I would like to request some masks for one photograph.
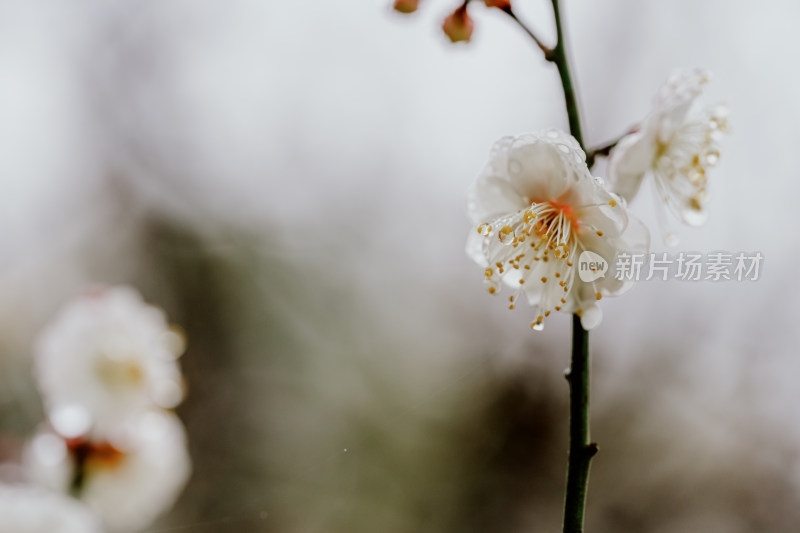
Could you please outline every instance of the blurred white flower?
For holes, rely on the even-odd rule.
[[[183,383],[177,359],[184,349],[182,337],[168,326],[162,310],[146,304],[135,290],[127,287],[99,288],[82,295],[67,305],[41,335],[35,347],[35,372],[50,420],[57,432],[68,439],[90,434],[104,436],[129,419],[154,406],[169,408],[176,406],[183,399]]]
[[[66,492],[71,491],[101,517],[109,531],[118,532],[138,531],[148,526],[163,512],[171,507],[181,492],[191,472],[191,465],[186,446],[186,437],[181,421],[173,414],[159,409],[139,415],[135,421],[129,421],[124,430],[117,433],[113,441],[66,439],[44,428],[26,447],[23,461],[30,480],[45,487]]]
[[[0,484],[0,533],[98,533],[102,531],[98,520],[85,505],[67,496],[43,489],[29,486]]]
[[[511,309],[522,291],[539,311],[531,326],[541,330],[543,320],[552,310],[579,313],[584,328],[591,329],[601,322],[602,313],[596,303],[603,294],[618,295],[632,284],[615,279],[612,272],[585,283],[578,275],[578,256],[585,251],[595,252],[613,268],[619,252],[642,252],[649,248],[649,232],[640,221],[628,215],[625,209],[602,185],[600,180],[591,176],[585,161],[585,155],[573,137],[561,132],[553,130],[500,139],[493,147],[489,162],[468,193],[468,213],[476,227],[471,233],[467,247],[468,254],[485,269],[485,284],[492,295],[500,290],[500,279],[515,289],[509,299]]]
[[[609,175],[615,192],[629,201],[635,196],[645,175],[652,174],[659,197],[685,223],[695,226],[703,224],[708,216],[705,210],[707,199],[707,173],[719,160],[721,135],[727,131],[727,109],[721,105],[710,108],[700,108],[696,101],[710,77],[704,70],[676,71],[661,89],[655,100],[653,110],[638,131],[623,138],[611,152],[609,162]]]

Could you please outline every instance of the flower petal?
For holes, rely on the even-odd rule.
[[[507,179],[489,173],[491,169],[487,168],[474,184],[469,189],[467,195],[467,211],[472,223],[476,225],[495,217],[522,209],[528,205]]]
[[[508,172],[509,178],[516,191],[530,201],[542,202],[555,199],[563,193],[570,185],[570,170],[565,162],[563,153],[553,144],[532,134],[518,137],[510,149],[508,159]],[[568,153],[569,148],[563,145]]]
[[[656,154],[655,132],[647,125],[642,131],[624,137],[611,152],[608,165],[608,172],[612,185],[612,191],[629,201],[633,199],[638,191],[645,173],[652,167]]]
[[[582,308],[581,317],[581,325],[586,331],[593,329],[601,323],[603,316],[601,308],[595,304],[590,305]]]

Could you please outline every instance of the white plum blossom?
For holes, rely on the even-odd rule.
[[[647,252],[649,245],[649,232],[639,220],[629,215],[617,198],[605,189],[600,179],[592,177],[585,161],[585,155],[575,139],[561,131],[549,131],[502,138],[494,144],[488,163],[468,193],[468,212],[474,226],[467,244],[467,253],[485,269],[485,285],[492,295],[500,291],[500,281],[512,287],[508,306],[513,309],[520,293],[525,293],[530,304],[539,308],[531,327],[541,330],[543,321],[553,310],[580,314],[583,328],[590,329],[601,323],[602,313],[596,302],[604,295],[619,295],[630,287],[632,282],[617,280],[613,275],[619,252]],[[608,274],[586,282],[579,277],[579,256],[588,251],[598,255],[608,263]]]
[[[172,413],[160,409],[139,414],[135,420],[129,420],[124,430],[117,433],[114,440],[66,439],[44,427],[26,446],[23,457],[26,473],[32,482],[47,488],[74,494],[101,518],[108,531],[118,533],[139,531],[148,526],[163,512],[172,506],[186,484],[191,471],[191,464],[186,445],[186,435],[180,420]]]
[[[153,407],[172,408],[184,398],[183,382],[177,359],[184,349],[183,337],[168,325],[163,311],[144,302],[138,292],[128,287],[109,287],[87,291],[67,305],[41,334],[35,347],[35,372],[50,421],[61,435],[69,438],[80,437],[88,433],[105,436],[140,413]]]
[[[720,139],[728,127],[726,107],[721,105],[702,109],[697,101],[710,77],[704,70],[676,71],[657,94],[652,112],[637,131],[623,138],[610,153],[608,172],[615,192],[629,201],[635,196],[646,174],[652,175],[659,198],[685,223],[694,226],[702,225],[707,218],[706,205],[708,196],[707,181],[709,170],[716,165],[720,157]]]
[[[0,484],[0,533],[99,533],[103,532],[99,521],[85,505],[65,495],[40,488],[22,485]]]

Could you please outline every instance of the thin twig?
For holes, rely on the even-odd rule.
[[[592,149],[587,150],[587,163],[590,168],[593,166],[595,161],[598,156],[602,156],[606,157],[610,155],[610,153],[622,139],[629,135],[638,131],[641,126],[636,125],[615,139]]]
[[[517,17],[510,6],[509,6],[501,10],[504,12],[516,22],[532,39],[541,50],[548,61],[553,61],[552,54],[553,50],[545,45],[543,43],[536,35],[531,28],[530,28]]]

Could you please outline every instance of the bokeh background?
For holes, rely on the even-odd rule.
[[[30,372],[31,343],[53,314],[88,283],[132,284],[187,331],[190,346],[182,360],[190,395],[178,411],[188,427],[194,474],[180,501],[150,532],[547,532],[559,530],[566,452],[569,317],[551,316],[543,333],[529,330],[530,309],[511,310],[483,290],[482,271],[462,253],[468,230],[463,194],[484,163],[492,143],[498,136],[567,125],[557,75],[523,33],[500,13],[473,5],[476,28],[470,45],[450,45],[438,27],[456,1],[429,0],[411,17],[392,13],[389,0],[244,0],[46,1],[0,0],[0,455],[10,461],[43,415]],[[594,532],[795,532],[800,518],[800,436],[797,331],[797,148],[800,136],[798,4],[787,0],[764,3],[563,0],[588,144],[611,140],[643,117],[657,88],[675,67],[706,67],[715,74],[705,101],[729,104],[733,129],[712,180],[711,220],[702,230],[680,228],[680,251],[760,251],[765,259],[756,282],[643,282],[624,298],[604,300],[605,322],[593,333],[593,437],[601,446],[592,468],[586,525]],[[515,0],[516,10],[550,43],[553,38],[549,1]],[[665,251],[648,197],[631,206],[653,229],[653,251]]]

